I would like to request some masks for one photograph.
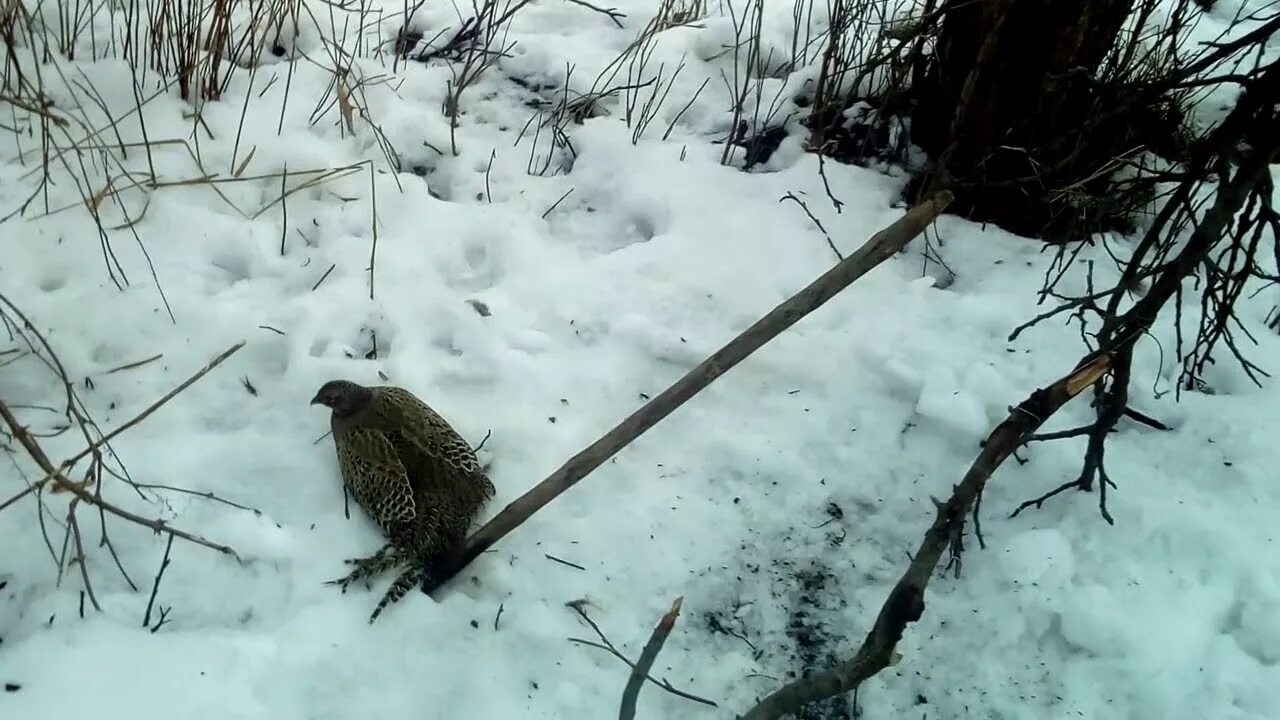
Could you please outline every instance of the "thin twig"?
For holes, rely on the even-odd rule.
[[[1169,431],[1173,429],[1168,425],[1150,416],[1140,412],[1132,408],[1126,407],[1124,411],[1124,415],[1139,423],[1160,431]]]
[[[844,260],[844,257],[835,244],[829,233],[819,219],[813,215],[807,206],[807,204],[792,192],[789,192],[779,200],[780,203],[789,200],[796,202],[823,235],[833,253],[837,256],[838,260]]]
[[[118,507],[90,493],[79,484],[67,478],[60,467],[55,467],[41,448],[4,403],[0,399],[0,416],[9,426],[11,432],[46,474],[45,480],[51,481],[54,486],[70,492],[83,502],[98,506],[107,512],[121,518],[152,530],[157,533],[166,533],[234,557],[238,561],[243,562],[238,554],[230,547],[212,542],[202,537],[177,529],[160,519],[148,519]]]
[[[575,188],[571,188],[567,191],[541,215],[541,219],[544,219],[559,206],[561,202],[574,192]]]
[[[261,517],[262,513],[260,509],[228,500],[217,495],[210,491],[200,491],[164,484],[135,483],[135,487],[144,489],[165,490],[198,497],[252,513]]]
[[[586,568],[578,564],[561,559],[548,553],[544,553],[544,556],[548,559],[563,565],[577,569],[582,571],[586,571]]]
[[[370,179],[371,205],[371,243],[368,282],[370,300],[374,300],[375,284],[376,252],[379,238],[378,233],[377,203],[376,194],[376,174],[371,161],[369,165]]]
[[[163,357],[163,353],[158,353],[158,354],[142,360],[120,366],[107,371],[102,374],[107,375],[140,367],[155,361]]]
[[[143,627],[150,627],[152,610],[163,575],[170,563],[170,555],[173,542],[174,536],[170,535],[167,541],[161,564],[156,575],[144,615]]]
[[[1089,425],[1061,431],[1031,435],[1026,440],[1027,443],[1034,442],[1043,442],[1066,439],[1088,435],[1094,431],[1096,424]]]
[[[586,0],[566,0],[569,2],[591,10],[606,16],[619,28],[624,27],[619,19],[627,17],[625,13],[618,12],[616,8],[602,8],[585,1]]]
[[[245,345],[245,341],[242,340],[229,348],[218,356],[204,367],[131,419],[104,436],[76,455],[62,463],[61,468],[65,470],[71,468],[78,461],[91,454],[100,447],[130,428],[135,426],[206,374],[215,368]]]
[[[35,483],[30,484],[23,490],[13,496],[0,505],[0,512],[1,512],[27,495],[32,493],[45,484],[44,479]]]
[[[310,290],[314,292],[324,281],[329,275],[336,267],[336,263],[335,263],[330,265],[330,266],[314,285]]]
[[[69,503],[67,520],[74,541],[76,552],[75,562],[79,565],[84,587],[95,610],[101,612],[102,610],[95,593],[88,574],[83,545],[82,536],[76,516],[77,500],[73,500]]]
[[[167,607],[161,607],[159,611],[159,616],[156,624],[150,628],[150,632],[153,634],[157,632],[162,626],[169,622],[169,615],[172,610],[172,606]]]

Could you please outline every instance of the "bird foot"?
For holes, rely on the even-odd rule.
[[[386,592],[370,616],[368,621],[371,625],[388,605],[398,602],[411,588],[420,583],[428,573],[425,567],[420,563],[415,563],[401,573]]]
[[[351,574],[348,575],[341,578],[330,580],[324,582],[325,585],[338,585],[342,594],[346,594],[351,583],[355,581]],[[371,589],[371,583],[366,579],[365,585],[366,589]]]
[[[351,583],[363,579],[366,589],[371,589],[371,578],[382,573],[403,562],[403,556],[392,546],[388,544],[370,557],[346,559],[345,564],[354,567],[346,576],[325,582],[326,585],[338,585],[341,589],[342,593],[346,593]]]

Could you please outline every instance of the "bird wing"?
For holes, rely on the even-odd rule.
[[[385,527],[391,524],[410,522],[417,516],[416,504],[406,468],[398,456],[391,441],[380,430],[363,427],[352,427],[342,432],[340,441],[336,443],[345,478],[359,502]]]
[[[399,416],[394,424],[396,430],[405,441],[413,445],[419,452],[437,462],[442,463],[463,476],[476,476],[482,474],[482,469],[471,446],[436,412],[411,393],[401,388],[386,386],[379,389]]]

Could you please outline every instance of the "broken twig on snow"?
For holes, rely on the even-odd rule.
[[[590,626],[600,639],[600,643],[577,638],[567,638],[572,643],[604,650],[620,660],[634,670],[637,665],[618,650],[594,621],[587,614],[583,608],[588,602],[584,599],[579,599],[565,604]],[[712,707],[718,707],[717,703],[677,689],[665,680],[657,680],[646,672],[645,679],[673,695],[695,702]]]
[[[655,627],[638,660],[632,668],[631,674],[625,687],[620,706],[619,720],[633,720],[635,716],[636,704],[640,690],[650,670],[672,629],[681,609],[683,597],[677,597],[670,610],[663,616]]]

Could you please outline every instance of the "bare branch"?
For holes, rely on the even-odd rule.
[[[88,574],[81,532],[76,515],[77,499],[69,503],[67,519],[68,525],[74,539],[76,554],[74,561],[79,567],[85,590],[95,610],[101,612],[102,608],[98,601]]]
[[[868,634],[854,657],[828,669],[797,680],[772,693],[746,713],[739,720],[772,720],[793,714],[808,704],[851,691],[896,661],[896,646],[908,625],[920,619],[925,608],[924,593],[944,551],[950,549],[951,563],[959,573],[964,518],[981,495],[987,482],[1004,461],[1038,428],[1066,403],[1110,372],[1112,355],[1105,353],[1086,358],[1071,373],[1045,388],[1037,390],[1011,411],[1008,417],[989,434],[981,452],[945,503],[935,501],[937,513],[908,566],[889,594]]]
[[[583,0],[568,0],[569,3],[575,4],[606,16],[619,28],[623,27],[621,19],[627,17],[625,13],[620,12],[615,8],[603,8],[592,4]]]
[[[231,556],[242,562],[238,554],[230,547],[215,543],[197,535],[177,529],[160,519],[148,519],[118,507],[88,492],[81,484],[68,479],[63,473],[63,468],[54,466],[42,449],[12,413],[4,402],[0,399],[0,416],[8,425],[12,434],[24,447],[47,476],[36,485],[49,481],[56,487],[70,492],[83,502],[100,507],[108,513],[152,530],[157,533],[166,533]]]
[[[73,457],[63,462],[62,466],[64,470],[72,467],[75,463],[94,452],[98,448],[130,428],[135,426],[191,385],[215,368],[245,345],[245,341],[242,340],[226,350],[197,372],[137,415],[114,430],[107,434]]]
[[[197,497],[238,509],[250,512],[258,516],[262,516],[262,511],[258,508],[231,501],[221,497],[210,491],[199,491],[165,484],[135,483],[135,487],[141,489],[164,490]]]

